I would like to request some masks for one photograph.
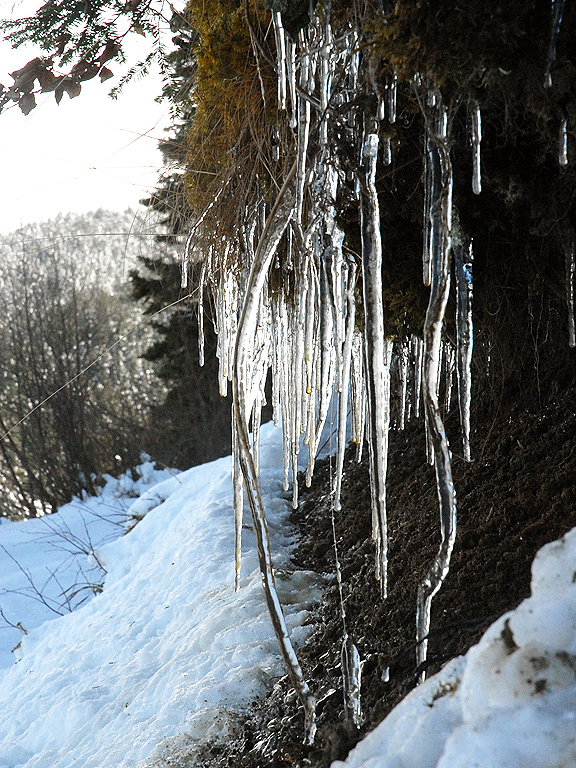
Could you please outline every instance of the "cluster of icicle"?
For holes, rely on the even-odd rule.
[[[281,11],[271,11],[277,49],[278,101],[294,135],[293,162],[270,210],[263,202],[246,212],[238,242],[212,250],[201,277],[210,276],[215,299],[221,395],[233,384],[233,439],[236,542],[236,582],[239,586],[244,491],[257,537],[264,592],[285,665],[305,710],[307,741],[313,742],[315,731],[315,700],[305,680],[287,630],[275,587],[266,520],[258,480],[258,436],[267,375],[271,370],[273,418],[283,429],[285,489],[292,488],[293,507],[298,505],[298,458],[301,448],[307,452],[307,485],[311,480],[324,426],[335,411],[336,450],[332,510],[339,510],[345,447],[349,435],[360,457],[365,436],[369,451],[372,500],[372,523],[376,552],[376,572],[383,598],[387,593],[386,481],[390,425],[402,428],[409,417],[424,413],[429,461],[435,468],[440,512],[440,542],[438,552],[418,590],[416,618],[417,662],[424,678],[431,603],[447,574],[456,531],[456,499],[452,477],[450,452],[441,414],[450,405],[455,378],[462,429],[462,456],[470,461],[470,374],[472,350],[472,248],[452,223],[452,174],[448,112],[440,93],[416,77],[412,86],[425,123],[424,154],[423,278],[431,293],[421,338],[394,341],[386,335],[383,319],[380,214],[375,182],[377,166],[394,163],[390,139],[379,140],[380,126],[396,121],[397,81],[393,76],[384,89],[376,83],[369,55],[361,54],[354,28],[333,30],[328,1],[319,16],[293,40],[283,29]],[[358,651],[346,632],[344,611],[342,669],[346,716],[360,726],[360,663]],[[336,220],[339,193],[359,206],[363,252],[359,261],[343,248],[344,235]],[[481,118],[479,103],[470,100],[469,114],[473,193],[481,192],[480,150]],[[452,274],[455,280],[457,338],[455,349],[443,336],[443,325]],[[356,167],[345,167],[331,147],[330,134],[357,146]],[[291,291],[273,290],[268,279],[273,266],[279,267],[278,248],[283,241],[282,270],[290,273]],[[574,302],[574,239],[566,256],[569,275],[569,301]],[[371,115],[360,96],[370,82],[378,105]],[[556,0],[549,58],[553,64],[560,0]],[[361,323],[356,317],[356,283],[360,277],[363,291]]]
[[[425,414],[430,463],[435,465],[440,505],[441,539],[438,553],[419,590],[417,612],[418,663],[424,667],[431,601],[447,573],[456,527],[456,504],[449,455],[439,400],[441,376],[445,376],[446,403],[450,403],[452,380],[456,375],[463,430],[463,455],[469,460],[470,366],[472,347],[472,258],[470,246],[451,242],[451,172],[447,117],[440,94],[416,84],[426,123],[424,280],[430,287],[430,303],[422,336],[395,342],[386,335],[383,319],[380,214],[375,182],[377,163],[393,163],[390,140],[379,141],[380,124],[396,120],[396,78],[392,78],[384,92],[376,92],[378,105],[374,115],[366,114],[357,97],[370,77],[360,53],[355,29],[332,31],[329,4],[324,4],[324,13],[300,33],[297,43],[283,31],[281,11],[272,11],[278,58],[278,102],[285,111],[294,137],[294,161],[270,210],[263,203],[246,213],[239,243],[213,250],[205,268],[214,282],[221,395],[233,384],[233,436],[237,587],[241,568],[241,539],[244,491],[256,533],[265,596],[286,667],[305,710],[307,741],[313,742],[315,730],[315,700],[305,680],[292,645],[275,588],[266,519],[258,481],[258,435],[267,374],[271,370],[273,418],[283,429],[285,488],[292,488],[293,507],[298,505],[298,458],[301,448],[307,451],[307,485],[311,480],[323,430],[330,413],[335,412],[336,451],[332,508],[339,510],[344,457],[348,436],[358,447],[359,460],[365,436],[369,450],[372,498],[372,523],[376,552],[376,572],[383,598],[387,593],[386,481],[390,423],[402,428],[410,415]],[[342,672],[347,717],[360,726],[360,659],[352,639],[344,632]],[[337,199],[341,192],[358,203],[362,235],[361,263],[343,248],[344,235],[337,222]],[[441,335],[450,282],[452,251],[456,261],[458,336],[455,350]],[[349,136],[357,143],[357,168],[344,168],[331,149],[329,131]],[[273,291],[268,280],[283,237],[286,251],[282,267],[291,272],[292,292]],[[474,192],[480,192],[480,112],[473,104]],[[363,292],[361,323],[356,317],[356,286],[360,267]],[[238,263],[226,249],[239,248],[245,268],[231,269],[229,265]],[[397,391],[391,392],[391,378],[398,382]]]

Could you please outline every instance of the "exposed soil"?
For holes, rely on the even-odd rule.
[[[389,531],[389,597],[383,602],[374,574],[374,550],[371,538],[369,479],[366,459],[358,465],[351,449],[345,467],[341,512],[334,514],[342,576],[347,628],[363,659],[362,706],[366,724],[359,730],[344,721],[340,660],[343,631],[338,590],[335,580],[314,612],[316,627],[299,656],[305,675],[319,700],[317,741],[312,748],[302,745],[303,715],[285,678],[238,723],[237,737],[223,745],[212,745],[196,765],[254,768],[296,766],[328,767],[333,759],[341,758],[415,686],[418,675],[415,658],[415,608],[417,587],[432,562],[440,542],[437,495],[433,468],[426,464],[423,423],[413,421],[402,432],[392,431],[388,483]],[[473,438],[473,463],[467,464],[458,455],[458,433],[452,437],[454,478],[458,499],[458,534],[448,577],[433,603],[427,673],[433,674],[449,659],[466,652],[496,618],[529,595],[530,565],[538,548],[576,526],[576,390],[572,386],[534,412],[517,407],[505,417],[478,427]],[[294,558],[294,566],[334,574],[335,563],[329,491],[331,468],[329,460],[317,467],[313,485],[292,517],[303,536]],[[455,430],[455,415],[447,417],[447,428]]]

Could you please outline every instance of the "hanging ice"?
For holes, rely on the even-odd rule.
[[[349,636],[345,634],[343,640],[341,650],[341,663],[343,679],[345,714],[346,720],[351,720],[357,729],[361,727],[363,720],[361,708],[361,664],[358,649]]]
[[[559,146],[558,159],[560,166],[564,167],[568,165],[568,148],[567,125],[567,119],[565,116],[561,121],[559,133]]]
[[[287,84],[287,71],[286,38],[283,26],[281,10],[272,10],[272,16],[277,54],[278,95],[278,107],[281,111],[286,109]]]
[[[472,185],[473,193],[477,195],[481,193],[481,140],[482,136],[481,129],[481,116],[480,105],[475,99],[470,107],[471,127],[471,137],[473,164]]]
[[[455,263],[456,285],[457,368],[459,409],[463,440],[463,454],[465,461],[470,461],[470,414],[471,392],[471,365],[473,346],[473,334],[472,301],[473,294],[472,267],[473,258],[472,243],[466,248],[459,242],[454,249]]]
[[[382,596],[387,595],[387,540],[386,485],[389,418],[389,404],[387,394],[388,371],[385,364],[385,346],[382,295],[382,254],[379,205],[375,184],[375,179],[378,149],[378,135],[372,132],[367,135],[364,146],[364,172],[359,174],[361,231],[362,239],[362,258],[365,335],[366,384],[369,424],[369,438],[373,533],[377,550],[377,577],[380,581]]]
[[[565,0],[551,0],[551,19],[550,38],[544,82],[544,87],[549,89],[552,85],[552,69],[556,61],[557,45],[558,39],[560,32],[565,2]]]
[[[444,107],[440,106],[437,117],[427,112],[428,130],[427,142],[431,172],[430,187],[430,297],[424,325],[424,402],[426,423],[433,454],[440,511],[441,542],[436,558],[418,590],[416,623],[417,663],[421,670],[421,679],[424,679],[432,598],[440,588],[448,571],[456,530],[456,498],[452,477],[450,451],[438,405],[438,383],[442,330],[450,283],[449,261],[451,241],[452,172],[447,133],[447,115]]]

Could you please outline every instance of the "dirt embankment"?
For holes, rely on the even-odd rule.
[[[351,450],[346,462],[341,511],[334,513],[348,632],[363,659],[362,706],[366,724],[358,731],[344,721],[340,661],[343,632],[339,596],[335,579],[314,611],[315,629],[299,655],[304,672],[319,700],[318,737],[312,748],[302,746],[303,719],[285,678],[239,723],[236,738],[205,753],[203,765],[251,768],[310,766],[326,768],[332,760],[344,757],[360,738],[371,729],[416,685],[415,638],[415,611],[417,586],[432,562],[440,542],[437,495],[433,468],[426,464],[423,424],[412,421],[403,432],[391,432],[388,492],[389,522],[389,597],[382,601],[374,573],[374,547],[371,539],[370,496],[367,461],[357,464]],[[473,463],[467,464],[459,456],[454,414],[448,417],[448,429],[453,429],[453,471],[458,500],[458,532],[449,574],[433,603],[428,662],[430,675],[453,656],[465,653],[499,615],[515,606],[529,594],[530,565],[538,548],[576,526],[576,390],[572,386],[537,409],[515,408],[505,416],[476,428],[473,438]],[[304,496],[293,518],[303,537],[294,559],[294,566],[334,574],[335,564],[329,488],[332,468],[328,460],[317,467],[312,488]]]

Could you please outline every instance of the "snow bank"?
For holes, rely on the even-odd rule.
[[[331,768],[511,768],[565,768],[576,765],[576,533],[575,529],[561,539],[542,548],[533,562],[531,595],[516,608],[496,621],[467,655],[451,662],[438,674],[409,694],[389,716],[353,750],[345,762],[334,762]]]
[[[23,638],[20,662],[0,672],[0,767],[117,768],[138,765],[160,756],[167,747],[181,746],[227,730],[226,710],[238,710],[263,693],[273,678],[284,672],[263,598],[254,535],[248,527],[245,531],[241,591],[234,593],[234,534],[230,457],[189,470],[156,486],[144,500],[135,502],[137,514],[147,513],[133,531],[96,550],[96,556],[108,571],[103,592],[77,611],[45,623]],[[282,492],[281,434],[269,424],[261,432],[262,488],[269,517],[275,565],[286,570],[292,543],[287,519],[290,510]],[[277,584],[289,594],[287,622],[296,643],[306,638],[308,614],[304,606],[320,596],[313,575],[300,574]]]

